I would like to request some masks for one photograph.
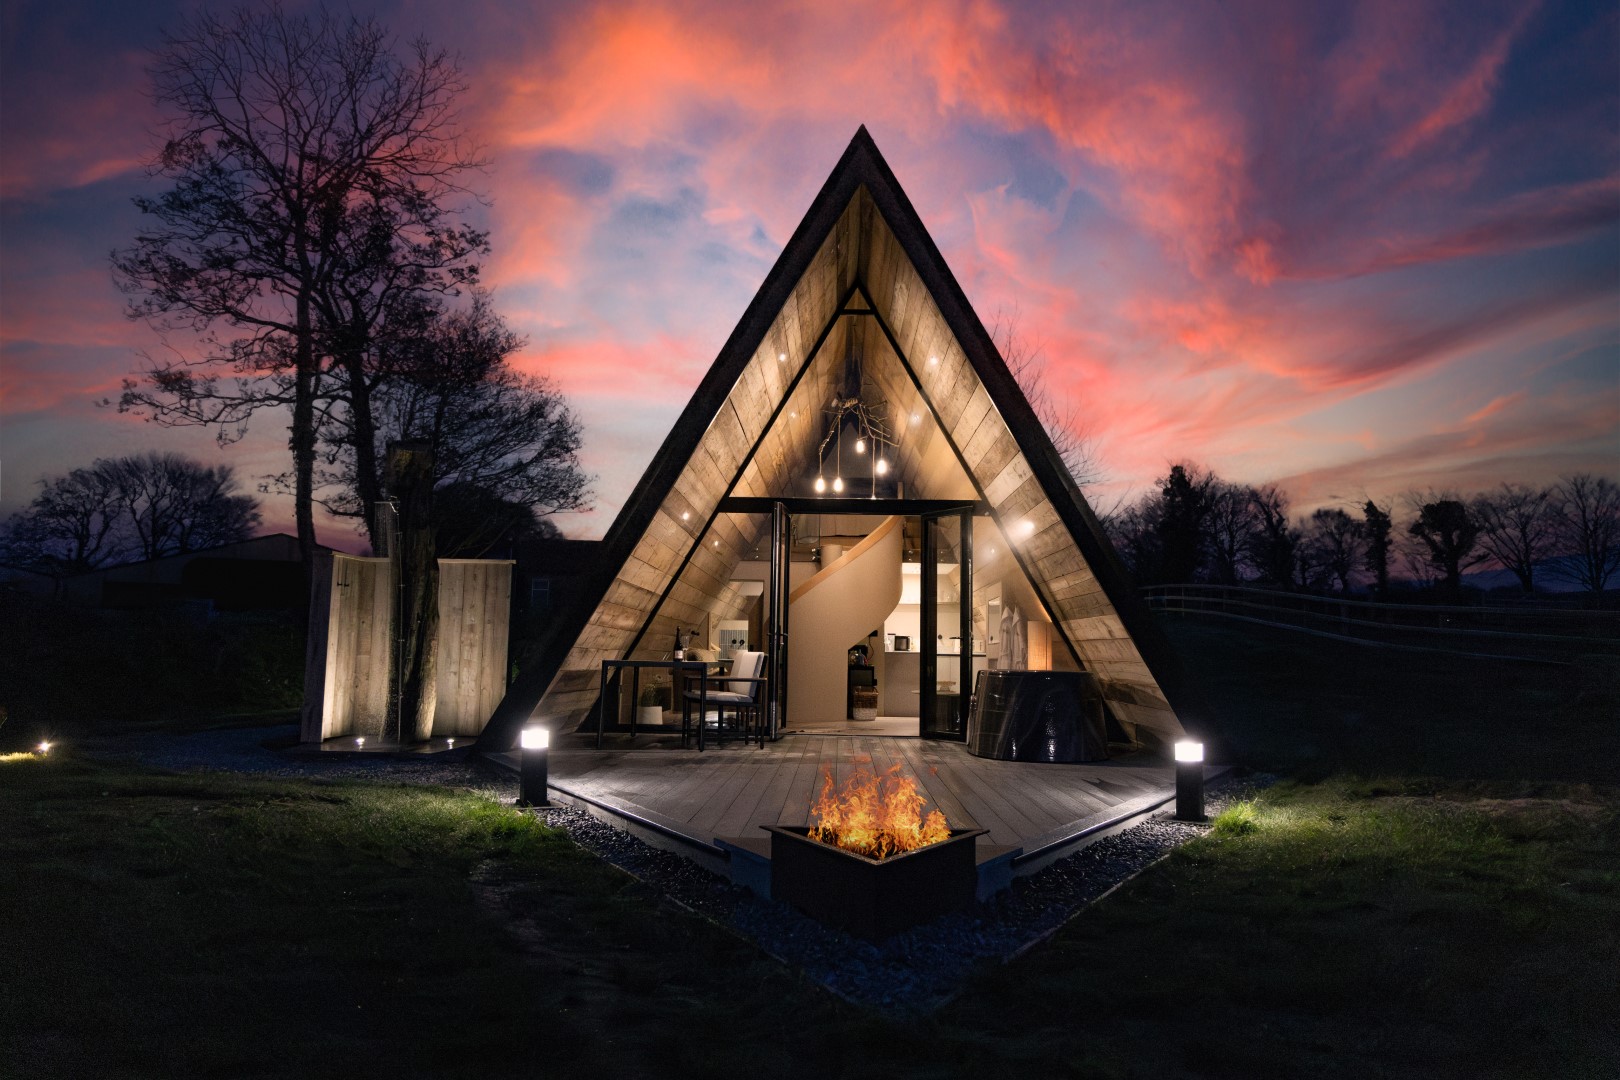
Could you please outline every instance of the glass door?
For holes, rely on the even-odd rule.
[[[964,509],[921,515],[923,540],[921,570],[919,683],[921,736],[962,741],[966,736],[967,704],[972,691],[971,630],[972,594],[972,509]]]

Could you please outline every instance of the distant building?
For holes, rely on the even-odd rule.
[[[515,545],[514,607],[515,623],[532,626],[549,622],[584,596],[588,575],[600,564],[602,541],[553,538],[528,538]]]
[[[58,584],[56,578],[48,574],[22,567],[5,564],[0,564],[0,594],[23,595],[42,598],[48,598],[56,595]]]
[[[219,610],[293,610],[306,606],[308,597],[297,537],[283,533],[275,533],[242,541],[155,559],[99,569],[61,579],[58,595],[71,602],[107,608],[149,608],[191,601],[206,601]]]

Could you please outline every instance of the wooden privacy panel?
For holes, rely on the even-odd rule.
[[[436,708],[432,732],[433,737],[475,736],[481,732],[506,689],[512,562],[496,560],[439,560],[439,602],[440,610]]]
[[[383,738],[389,727],[390,691],[393,668],[393,617],[396,592],[390,559],[331,554],[317,560],[313,582],[301,738],[307,744],[344,736]],[[439,560],[440,632],[433,737],[477,736],[506,691],[512,562],[501,560]]]
[[[312,589],[301,739],[309,743],[346,735],[382,737],[387,721],[392,647],[391,622],[394,592],[390,559],[364,558],[335,553],[318,558]]]

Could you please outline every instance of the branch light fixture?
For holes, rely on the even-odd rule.
[[[897,438],[888,426],[888,404],[866,378],[860,352],[852,346],[846,356],[842,381],[824,411],[827,427],[818,449],[818,471],[813,490],[818,494],[824,494],[829,486],[825,476],[826,450],[830,444],[834,450],[835,471],[829,487],[835,494],[842,494],[846,488],[841,465],[842,436],[846,426],[854,428],[853,451],[869,459],[870,498],[875,499],[877,478],[891,472],[887,449],[897,445]]]

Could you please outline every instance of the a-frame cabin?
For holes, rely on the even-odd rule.
[[[519,674],[479,740],[482,749],[509,750],[530,720],[569,732],[594,715],[603,660],[668,658],[677,628],[705,628],[741,614],[752,599],[733,578],[774,543],[785,560],[780,513],[773,540],[771,508],[782,502],[798,513],[893,515],[948,510],[967,532],[927,546],[964,570],[971,559],[978,567],[971,596],[994,571],[1025,608],[1019,615],[1044,633],[1044,665],[1093,673],[1113,718],[1132,737],[1167,743],[1198,726],[1175,662],[1044,429],[864,126],[851,142],[604,539],[601,560],[577,608],[559,617],[533,664]],[[832,472],[832,454],[852,462],[848,431],[828,432],[828,403],[849,392],[852,371],[861,396],[890,434],[881,484],[873,460],[852,464],[848,491],[817,493],[814,480]],[[808,631],[793,626],[772,698],[792,717],[816,688],[789,692],[795,670],[809,670]],[[964,664],[990,627],[972,627],[959,594]],[[942,645],[958,631],[924,620]],[[821,642],[841,661],[851,641]],[[842,684],[820,690],[843,703]]]

